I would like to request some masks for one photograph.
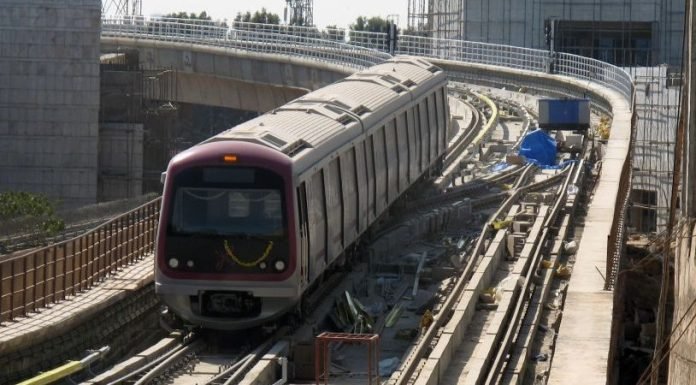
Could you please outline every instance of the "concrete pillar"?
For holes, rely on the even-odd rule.
[[[69,207],[96,202],[98,131],[100,15],[102,3],[98,0],[0,0],[0,115],[0,191],[25,191],[43,193]]]

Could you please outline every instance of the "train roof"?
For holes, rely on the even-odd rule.
[[[299,165],[299,172],[324,158],[329,154],[360,135],[367,129],[374,126],[406,104],[428,92],[433,86],[446,80],[446,76],[441,69],[419,58],[409,57],[397,57],[388,61],[352,75],[337,82],[307,94],[258,117],[227,130],[203,142],[235,140],[252,142],[268,146],[289,156]]]

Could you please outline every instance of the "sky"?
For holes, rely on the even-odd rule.
[[[205,10],[213,19],[220,20],[227,19],[232,21],[238,12],[255,11],[265,7],[268,11],[278,14],[282,23],[286,0],[281,0],[142,0],[143,16],[161,16],[169,13],[182,11],[199,13]],[[314,24],[321,28],[331,24],[346,28],[355,21],[358,16],[379,16],[383,18],[393,14],[399,15],[399,25],[403,28],[407,23],[407,16],[408,0],[314,0]]]

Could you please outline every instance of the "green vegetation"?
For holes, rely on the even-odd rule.
[[[388,33],[390,24],[387,20],[377,16],[368,18],[364,16],[360,16],[355,20],[357,21],[349,26],[352,31],[360,31],[375,32]]]
[[[276,14],[269,12],[264,8],[262,8],[261,11],[257,11],[253,14],[248,11],[244,14],[238,13],[234,20],[236,22],[246,22],[266,24],[273,24],[278,25],[280,22],[280,17]]]
[[[200,20],[211,20],[211,17],[204,11],[201,12],[201,13],[197,15],[194,13],[187,14],[186,12],[175,12],[165,15],[166,18],[177,18],[181,19]]]
[[[47,237],[54,236],[65,228],[63,220],[56,216],[54,204],[46,197],[42,195],[25,192],[2,192],[0,195],[0,222],[3,226],[3,233],[7,235],[12,234],[33,234],[38,242],[44,242]]]

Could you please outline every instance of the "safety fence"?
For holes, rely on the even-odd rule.
[[[102,37],[125,38],[171,42],[191,43],[231,49],[240,51],[308,58],[322,62],[357,69],[368,67],[388,60],[392,56],[386,53],[337,40],[323,39],[320,35],[281,33],[276,30],[261,28],[262,24],[244,23],[236,23],[237,28],[230,28],[213,23],[192,22],[188,20],[153,18],[119,18],[115,19],[102,19]]]
[[[257,52],[307,57],[354,68],[360,68],[379,63],[390,58],[389,51],[390,41],[386,33],[305,27],[238,22],[220,22],[200,20],[128,16],[102,19],[102,37],[132,37],[140,39],[194,43]],[[399,35],[395,45],[394,54],[409,55],[489,65],[568,76],[597,83],[620,92],[630,103],[632,97],[633,83],[630,75],[621,68],[598,60],[577,55],[496,44],[406,35]]]
[[[31,251],[25,254],[0,261],[0,322],[10,321],[79,293],[90,288],[125,266],[133,263],[153,252],[160,207],[160,197],[111,220],[76,238]]]
[[[626,219],[632,185],[634,147],[636,135],[637,112],[634,108],[631,118],[631,134],[626,158],[623,164],[620,176],[617,196],[613,213],[611,230],[607,242],[607,255],[605,271],[605,290],[612,290],[616,282],[620,267],[620,262],[625,252],[626,224]]]

